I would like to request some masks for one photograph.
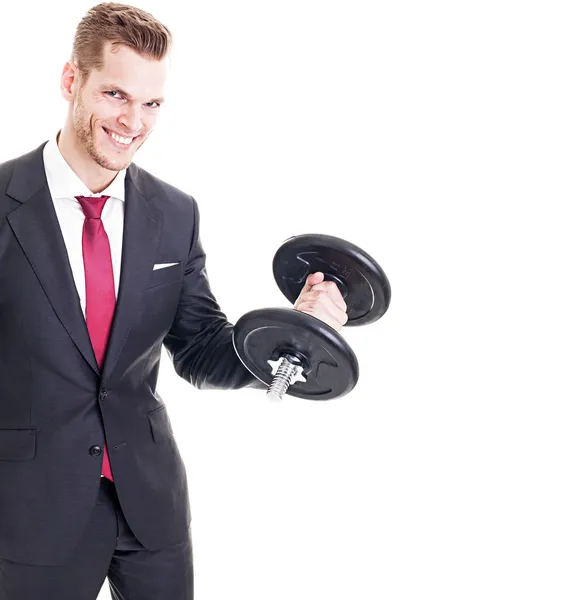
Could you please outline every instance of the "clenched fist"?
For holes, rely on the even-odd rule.
[[[336,284],[330,281],[324,281],[324,274],[321,272],[315,272],[308,276],[304,286],[294,304],[293,309],[306,313],[321,320],[337,331],[340,331],[343,326],[347,323],[347,306]]]

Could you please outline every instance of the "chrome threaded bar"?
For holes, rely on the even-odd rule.
[[[302,370],[300,366],[291,363],[287,358],[284,357],[273,379],[267,392],[267,395],[274,400],[282,400],[283,397],[291,384],[293,377],[297,374],[299,370]]]

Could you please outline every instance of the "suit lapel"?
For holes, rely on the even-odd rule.
[[[101,373],[96,360],[71,269],[66,247],[46,179],[42,157],[43,145],[24,156],[14,169],[7,191],[8,195],[21,202],[21,206],[6,216],[39,281],[63,326],[85,359],[103,382],[111,377],[138,310],[138,304],[151,272],[160,236],[160,215],[147,199],[147,191],[141,181],[139,168],[133,164],[128,168],[125,183],[125,205],[121,273],[116,307],[103,369]]]
[[[139,168],[133,164],[128,168],[125,183],[125,209],[120,282],[115,312],[103,369],[103,379],[109,379],[119,359],[121,350],[136,317],[143,290],[146,286],[151,274],[160,237],[161,221],[158,211],[151,206],[145,195],[146,191],[141,184]]]

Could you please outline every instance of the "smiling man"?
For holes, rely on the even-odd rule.
[[[151,133],[161,108],[171,42],[170,31],[150,14],[128,5],[105,3],[92,8],[77,26],[71,58],[62,71],[61,92],[69,104],[65,124],[55,136],[27,154],[0,164],[0,598],[15,600],[95,600],[107,576],[114,600],[187,600],[193,598],[193,567],[190,506],[186,475],[163,399],[155,392],[162,346],[168,353],[179,376],[198,388],[238,389],[247,386],[265,389],[240,363],[232,344],[232,328],[210,290],[201,243],[198,206],[192,197],[135,165],[134,155]],[[317,272],[310,275],[294,306],[340,330],[347,320],[345,304],[337,287]]]
[[[77,59],[66,63],[62,74],[61,87],[62,94],[69,102],[68,116],[59,139],[59,150],[74,172],[83,174],[85,182],[90,189],[102,191],[118,173],[130,165],[137,150],[147,139],[155,125],[163,99],[162,95],[167,71],[167,54],[171,39],[165,28],[161,25],[160,37],[150,56],[141,55],[125,44],[125,32],[117,39],[111,40],[105,39],[99,53],[95,53],[95,46],[90,46],[91,36],[98,33],[91,28],[91,23],[87,23],[86,28],[79,31],[77,39]],[[125,13],[110,8],[112,15]],[[109,10],[103,5],[101,11]],[[115,21],[110,27],[116,28]]]

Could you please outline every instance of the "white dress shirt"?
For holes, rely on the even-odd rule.
[[[124,219],[125,181],[126,169],[119,172],[109,186],[102,193],[93,194],[78,177],[62,156],[57,144],[57,135],[48,141],[43,150],[43,157],[47,181],[67,251],[73,276],[80,300],[82,311],[85,317],[86,309],[85,274],[82,247],[82,236],[85,217],[81,206],[75,196],[110,196],[105,203],[101,217],[105,231],[109,239],[113,269],[115,293],[117,299],[120,275]]]

